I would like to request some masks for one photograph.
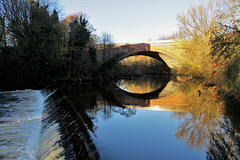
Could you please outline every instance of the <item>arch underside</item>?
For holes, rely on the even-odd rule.
[[[109,69],[110,69],[116,64],[122,60],[129,57],[136,56],[140,55],[150,57],[155,59],[159,61],[164,65],[161,66],[163,66],[162,70],[168,74],[170,73],[171,69],[165,61],[159,56],[159,52],[151,51],[141,51],[139,52],[127,54],[123,52],[123,53],[118,54],[106,61],[102,64],[98,71],[100,73],[102,73]]]
[[[159,56],[159,52],[151,51],[141,51],[139,52],[128,54],[119,59],[118,62],[125,59],[133,56],[137,56],[140,55],[150,57],[155,59],[159,61],[163,64],[164,68],[166,71],[170,71],[170,68],[164,60]]]

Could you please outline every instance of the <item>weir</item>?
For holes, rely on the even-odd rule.
[[[93,130],[94,125],[92,124],[89,116],[85,112],[81,112],[76,111],[76,103],[75,105],[71,99],[75,96],[70,94],[66,95],[68,93],[66,89],[56,89],[49,87],[41,91],[39,90],[26,90],[18,91],[0,92],[0,159],[20,159],[43,160],[68,159],[74,160],[81,159],[81,160],[88,159],[92,160],[99,159],[99,154],[94,143],[93,143],[90,135]]]
[[[38,157],[40,159],[54,159],[58,158],[71,159],[91,159],[95,160],[100,158],[99,154],[94,144],[91,139],[90,134],[88,130],[88,126],[81,117],[78,113],[74,111],[75,106],[67,99],[72,95],[67,96],[62,94],[62,90],[60,89],[55,92],[55,93],[48,97],[45,103],[44,112],[46,115],[43,120],[43,124],[42,131],[43,129],[43,134],[41,138],[40,149]],[[50,88],[49,88],[42,92],[49,92]]]

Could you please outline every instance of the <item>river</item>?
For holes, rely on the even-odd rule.
[[[132,79],[123,79],[115,81],[96,82],[80,84],[71,84],[51,85],[41,90],[30,90],[32,89],[0,92],[0,159],[39,159],[43,160],[60,159],[74,159],[133,160],[186,159],[194,160],[211,159],[240,159],[240,129],[239,104],[231,99],[218,93],[216,86],[206,86],[199,82],[189,82],[185,77],[170,77],[156,76],[154,77],[136,77]]]

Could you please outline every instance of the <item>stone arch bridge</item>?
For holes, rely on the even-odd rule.
[[[135,52],[131,52],[129,53],[125,52],[117,54],[103,63],[100,68],[99,71],[101,73],[108,69],[110,69],[116,64],[122,60],[129,57],[143,55],[141,56],[145,56],[153,58],[159,61],[163,64],[163,71],[166,73],[170,74],[171,68],[175,66],[179,62],[177,62],[176,58],[172,57],[172,56],[165,53],[154,51],[139,51]]]

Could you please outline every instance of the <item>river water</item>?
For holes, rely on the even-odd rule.
[[[218,94],[216,86],[208,87],[199,82],[190,82],[182,77],[159,77],[140,77],[128,80],[108,81],[99,83],[73,84],[69,85],[63,84],[57,86],[52,85],[42,90],[21,90],[0,92],[0,159],[40,159],[44,160],[59,159],[76,159],[133,160],[185,159],[195,160],[210,159],[240,159],[239,147],[240,137],[240,129],[239,104],[225,96]]]

